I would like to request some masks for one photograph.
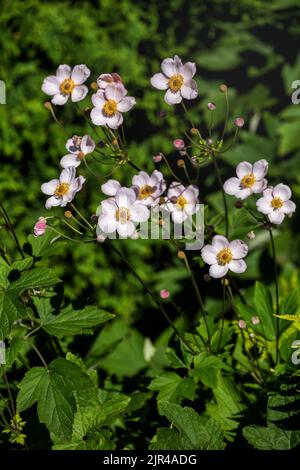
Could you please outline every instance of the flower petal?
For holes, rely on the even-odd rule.
[[[286,185],[280,183],[274,187],[273,192],[274,197],[278,197],[284,201],[286,201],[291,198],[292,193],[291,192],[290,188]]]
[[[71,94],[71,98],[72,102],[78,102],[84,99],[88,93],[88,87],[84,85],[78,85],[80,86],[76,86]]]
[[[129,208],[133,205],[136,200],[136,194],[133,189],[129,188],[125,188],[123,187],[118,190],[115,197],[118,207]]]
[[[278,225],[282,223],[284,219],[285,215],[283,210],[281,209],[276,209],[278,210],[273,210],[272,212],[268,214],[269,221],[274,224],[276,224]]]
[[[130,110],[136,103],[136,101],[134,97],[125,97],[119,102],[117,107],[118,111],[122,112],[126,112]]]
[[[73,69],[71,74],[71,78],[77,86],[78,85],[82,85],[87,79],[90,75],[91,72],[85,64],[80,64],[82,65],[76,65]]]
[[[89,154],[93,152],[95,148],[95,143],[92,138],[88,135],[84,135],[81,142],[81,147],[80,145],[81,150],[85,155]]]
[[[165,94],[164,99],[166,103],[170,105],[174,105],[179,103],[182,101],[182,97],[180,91],[175,92],[175,93],[168,89],[168,90]]]
[[[184,222],[187,218],[188,217],[186,213],[183,210],[179,209],[175,206],[173,209],[172,214],[172,219],[174,223],[180,224]]]
[[[60,164],[62,167],[63,168],[73,167],[77,168],[80,165],[81,161],[77,156],[76,154],[67,154],[60,160]]]
[[[51,101],[54,105],[63,105],[68,101],[69,97],[69,95],[66,95],[59,93],[55,95],[54,96]]]
[[[251,189],[254,194],[255,192],[255,194],[263,192],[267,186],[267,180],[265,179],[261,179],[263,180],[259,180],[254,183]]]
[[[190,100],[191,99],[195,99],[198,95],[197,84],[195,80],[191,80],[189,81],[184,83],[180,90],[180,92],[183,98]]]
[[[94,106],[102,109],[106,101],[106,99],[104,95],[104,91],[102,90],[98,90],[97,93],[93,94],[91,99]]]
[[[62,205],[61,204],[61,199],[59,198],[54,197],[56,196],[51,196],[51,197],[47,199],[45,205],[46,209],[51,209],[53,207]]]
[[[153,87],[160,90],[166,90],[168,87],[168,79],[164,74],[160,73],[157,73],[151,77],[150,82]]]
[[[227,238],[223,236],[219,235],[215,235],[212,240],[212,246],[220,250],[229,246],[229,242]]]
[[[217,278],[221,278],[225,276],[227,274],[228,270],[228,265],[226,265],[222,266],[217,264],[212,264],[209,269],[209,273],[210,277]]]
[[[231,177],[226,181],[225,182],[223,186],[225,193],[231,195],[236,195],[238,191],[240,191],[241,188],[240,183],[240,179],[235,177]]]
[[[183,76],[185,80],[190,80],[195,75],[196,71],[196,64],[193,62],[187,62],[181,67],[180,67],[179,71]]]
[[[229,248],[232,252],[233,256],[233,259],[239,259],[243,258],[247,255],[248,251],[248,247],[246,243],[245,243],[241,240],[237,239],[229,243]]]
[[[241,179],[245,176],[252,173],[252,168],[253,170],[252,164],[248,163],[250,162],[243,161],[237,166],[236,171],[237,176]]]
[[[272,212],[273,210],[273,209],[271,205],[271,200],[273,199],[270,199],[264,196],[256,201],[256,206],[258,211],[264,214],[268,214]]]
[[[70,66],[66,64],[63,64],[59,66],[56,71],[56,76],[60,83],[65,79],[68,78],[70,78],[71,72],[71,68]]]
[[[105,97],[109,100],[113,100],[118,103],[126,96],[127,92],[123,84],[119,83],[115,84],[111,84],[106,87],[104,93]]]
[[[117,129],[123,122],[123,117],[121,113],[117,111],[113,116],[109,117],[107,117],[106,122],[109,127],[113,129]]]
[[[232,260],[229,264],[228,266],[231,271],[235,273],[242,273],[246,271],[247,267],[247,266],[244,260],[242,259],[238,259],[236,260]]]
[[[215,264],[217,263],[217,259],[216,256],[218,252],[218,250],[217,248],[212,246],[213,245],[207,245],[203,247],[201,251],[201,255],[204,262],[210,265]]]
[[[107,117],[103,115],[102,109],[96,108],[96,107],[92,109],[90,115],[91,120],[95,125],[102,126],[107,124]]]
[[[254,163],[253,168],[253,172],[254,176],[258,179],[262,179],[267,173],[269,164],[268,164],[267,160],[263,159],[260,160]]]
[[[112,214],[104,214],[106,215],[101,215],[98,220],[98,225],[101,231],[105,233],[112,233],[116,231],[118,224],[118,223],[115,218]]]
[[[111,179],[109,180],[101,186],[101,191],[105,194],[111,196],[115,196],[117,192],[120,188],[121,187],[120,183],[116,180]]]
[[[285,214],[292,214],[296,209],[296,204],[292,201],[288,200],[290,201],[284,201],[282,209]]]
[[[133,205],[130,210],[131,214],[131,220],[135,222],[144,222],[148,220],[150,215],[149,209],[144,205],[139,203],[137,203]]]
[[[135,226],[133,222],[131,221],[128,222],[124,224],[118,223],[117,226],[117,231],[121,237],[127,238],[132,236],[134,234],[135,230]]]
[[[59,184],[59,180],[57,179],[52,179],[52,180],[48,182],[41,185],[41,190],[44,194],[49,195],[53,195],[56,189]]]
[[[60,93],[59,82],[56,76],[49,76],[44,79],[42,86],[42,91],[47,94],[50,95],[54,95]]]
[[[73,167],[69,167],[71,168],[67,168],[62,171],[59,178],[60,183],[68,183],[68,184],[72,183],[74,179],[76,174],[76,169]]]
[[[116,212],[118,208],[116,203],[112,197],[101,202],[101,210],[103,211],[100,213],[104,215],[108,214],[115,215]]]
[[[181,64],[177,61],[173,61],[175,60],[171,58],[167,58],[162,61],[161,66],[162,71],[167,78],[168,76],[168,78],[178,73],[178,69],[180,65]]]

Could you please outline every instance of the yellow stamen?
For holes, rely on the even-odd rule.
[[[149,185],[144,185],[146,186],[142,186],[139,190],[138,197],[139,200],[143,200],[146,199],[152,195],[155,191],[155,187],[153,187]]]
[[[126,208],[122,207],[118,209],[117,210],[115,215],[117,222],[118,220],[121,224],[125,224],[129,219],[130,221],[131,216],[131,212]]]
[[[54,194],[57,197],[61,197],[68,193],[70,188],[70,184],[68,183],[62,183],[57,186],[57,187]]]
[[[71,94],[75,86],[75,84],[73,80],[69,78],[67,78],[63,80],[63,81],[60,85],[60,91],[64,94],[66,95]]]
[[[171,76],[168,81],[168,85],[169,89],[173,92],[176,92],[180,90],[184,82],[184,79],[182,75],[180,74],[176,74],[172,76]]]
[[[182,195],[180,195],[177,200],[176,204],[178,205],[181,210],[183,210],[185,206],[188,202],[186,198]]]
[[[104,115],[108,116],[109,117],[113,116],[116,113],[117,109],[117,103],[113,100],[107,100],[103,107],[103,111]]]
[[[272,199],[271,204],[274,209],[278,209],[282,207],[283,206],[283,202],[281,198],[277,197],[276,197]]]
[[[218,252],[217,257],[218,264],[222,266],[226,266],[225,265],[230,263],[233,257],[231,250],[229,248],[225,248]]]
[[[246,175],[242,178],[241,183],[244,188],[251,188],[255,182],[256,180],[255,176],[253,174],[250,174]]]

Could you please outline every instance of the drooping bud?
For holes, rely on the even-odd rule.
[[[170,296],[170,292],[168,290],[164,289],[163,288],[160,292],[160,297],[163,299],[168,299]]]
[[[199,130],[196,128],[192,127],[190,130],[191,135],[198,135],[199,134]]]
[[[157,163],[161,162],[162,158],[163,157],[159,154],[158,154],[154,156],[153,155],[153,160],[156,164]]]
[[[47,227],[46,220],[47,219],[43,217],[39,217],[39,218],[35,225],[34,226],[34,235],[35,237],[42,236],[44,235]]]
[[[227,85],[225,84],[221,84],[219,87],[220,92],[223,93],[227,93],[228,89]]]
[[[64,213],[64,216],[67,218],[72,218],[73,216],[72,212],[68,210],[67,209]]]
[[[52,110],[52,106],[51,102],[47,101],[44,103],[44,106],[46,109],[51,111]]]
[[[93,82],[90,84],[90,88],[93,90],[97,91],[98,89],[98,87],[97,82]]]
[[[215,110],[216,108],[216,104],[212,102],[210,102],[207,104],[207,108],[211,111]]]
[[[249,233],[248,231],[247,238],[251,240],[255,238],[256,236],[254,231],[250,231]]]
[[[181,168],[185,167],[185,161],[183,159],[179,159],[178,161],[177,159],[177,165],[180,169]]]
[[[239,320],[238,324],[239,328],[244,329],[247,327],[246,322],[243,320]]]
[[[181,150],[185,148],[185,144],[184,140],[180,139],[175,139],[173,142],[174,148],[177,150]]]
[[[245,122],[243,118],[241,117],[239,117],[234,120],[234,125],[239,128],[242,128],[244,126]]]
[[[184,259],[186,258],[185,252],[181,250],[179,252],[178,250],[177,256],[178,258],[183,260]]]

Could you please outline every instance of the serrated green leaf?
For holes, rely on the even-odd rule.
[[[148,388],[151,390],[159,392],[157,398],[159,400],[180,403],[183,398],[186,398],[192,400],[194,399],[195,389],[195,385],[192,379],[188,378],[182,378],[174,372],[167,372],[152,380]]]

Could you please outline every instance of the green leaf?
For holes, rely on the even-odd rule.
[[[295,447],[299,444],[299,437],[300,433],[298,431],[298,436],[295,436],[295,432],[290,431],[286,431],[272,424],[271,423],[268,427],[251,425],[252,426],[246,426],[242,431],[244,436],[251,445],[257,449],[262,450],[287,450],[291,449]]]
[[[153,438],[148,449],[153,450],[190,450],[190,441],[183,436],[181,436],[175,429],[163,428],[158,428],[156,434]]]
[[[44,330],[53,335],[58,337],[78,334],[89,333],[91,332],[91,328],[101,324],[109,320],[115,316],[94,306],[88,306],[81,310],[73,310],[71,305],[64,309],[57,315],[49,314],[43,317],[41,325]]]
[[[74,364],[64,359],[59,358],[53,361],[47,368],[39,367],[35,367],[26,373],[23,379],[18,386],[20,390],[17,397],[17,408],[19,412],[23,411],[30,407],[37,402],[37,407],[39,420],[46,425],[50,432],[67,438],[71,436],[74,414],[76,410],[76,406],[74,396],[75,391],[83,393],[86,400],[93,389],[93,385],[89,378]]]
[[[50,287],[57,284],[61,281],[51,269],[45,268],[35,268],[23,274],[19,279],[15,281],[9,286],[13,289],[19,293],[20,293],[27,289],[42,288]]]
[[[180,435],[188,445],[190,449],[197,450],[216,450],[225,448],[225,444],[223,441],[223,432],[217,422],[212,419],[198,415],[192,408],[182,406],[164,401],[158,402],[159,413],[163,415],[178,429]]]
[[[211,356],[206,353],[202,353],[195,357],[194,362],[193,377],[200,380],[205,385],[212,388],[217,386],[218,379],[222,366],[222,362],[220,358],[213,356]]]
[[[265,285],[259,282],[255,282],[254,298],[254,302],[256,314],[260,319],[261,325],[268,340],[274,340],[276,337],[276,333],[275,320],[273,315],[274,311],[273,310],[272,299],[270,291]]]
[[[174,372],[167,372],[152,380],[148,388],[151,390],[159,392],[157,398],[159,400],[179,403],[184,398],[192,400],[194,399],[195,391],[195,385],[192,379],[188,378],[182,378]]]

